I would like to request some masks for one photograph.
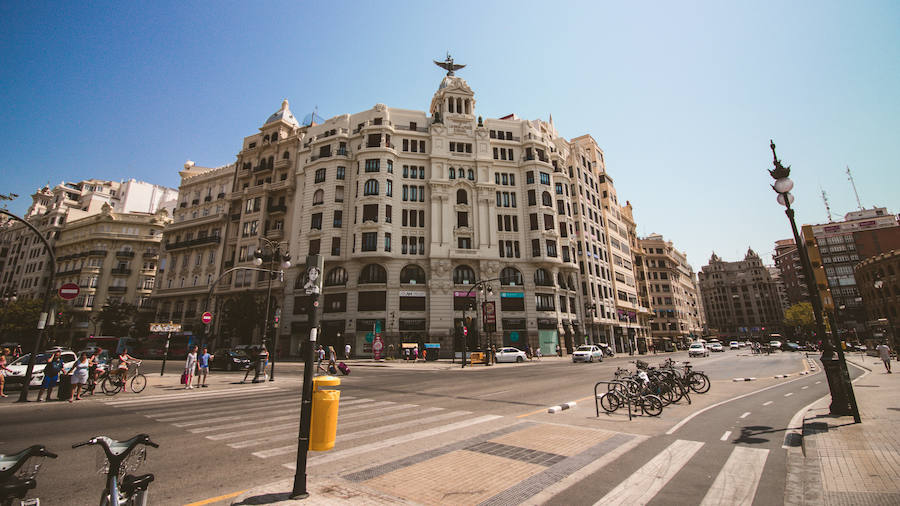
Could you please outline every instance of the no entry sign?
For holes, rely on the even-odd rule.
[[[207,324],[211,323],[212,319],[212,313],[208,312],[204,312],[201,317],[201,321],[205,324]]]
[[[65,300],[71,300],[76,298],[80,292],[80,289],[78,285],[73,283],[66,283],[61,286],[58,291],[59,297]]]

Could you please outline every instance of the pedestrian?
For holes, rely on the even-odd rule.
[[[261,367],[261,371],[265,382],[268,379],[267,370],[269,354],[265,345],[263,345],[260,350],[259,356],[259,360]]]
[[[525,350],[526,358],[529,360],[533,359],[532,358],[532,354],[531,347],[528,345],[526,345]]]
[[[4,398],[8,396],[4,393],[5,377],[8,373],[13,371],[7,367],[7,358],[11,351],[7,348],[3,348],[0,352],[0,397]]]
[[[195,345],[191,347],[191,348],[186,358],[184,373],[185,380],[184,382],[185,386],[184,389],[193,389],[192,382],[195,369],[197,366],[197,346]]]
[[[350,359],[351,351],[351,345],[348,343],[346,343],[344,348],[345,356],[345,360],[349,360]]]
[[[413,362],[416,362],[418,359],[418,347],[414,347],[416,348],[412,348],[412,358]]]
[[[328,348],[329,363],[334,364],[336,363],[336,352],[333,346],[329,345]]]
[[[394,359],[395,358],[394,353],[394,346],[391,342],[391,344],[389,344],[389,353],[388,355],[390,359]]]
[[[84,386],[86,385],[90,371],[92,357],[89,357],[86,352],[82,352],[78,359],[66,373],[72,375],[70,380],[72,387],[68,401],[70,404],[74,400],[82,400],[81,393]]]
[[[562,356],[561,349],[560,345],[558,343],[556,346],[556,352],[559,357],[561,357]]]
[[[127,392],[127,385],[126,381],[127,379],[128,367],[129,361],[137,360],[135,358],[130,356],[127,351],[127,348],[124,348],[118,357],[119,362],[117,368],[116,374],[118,375],[123,386],[123,392]]]
[[[876,350],[879,354],[880,359],[882,360],[886,368],[887,374],[891,374],[890,354],[890,350],[885,341],[882,341],[876,348]]]
[[[427,349],[423,349],[422,354],[423,361],[426,361],[427,363]]]
[[[208,349],[205,345],[202,349],[202,353],[198,356],[197,387],[209,387],[206,383],[209,370],[209,361],[214,356],[208,353]]]
[[[55,351],[48,359],[43,372],[44,376],[42,383],[37,396],[37,402],[41,402],[44,391],[47,391],[47,401],[51,400],[53,387],[58,384],[59,374],[65,368],[59,351]]]
[[[539,347],[535,349],[535,357],[540,361],[542,357],[542,352],[540,347]]]

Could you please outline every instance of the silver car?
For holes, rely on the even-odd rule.
[[[572,361],[577,362],[581,361],[586,362],[591,362],[598,361],[602,362],[603,358],[603,352],[598,345],[581,345],[572,353]]]

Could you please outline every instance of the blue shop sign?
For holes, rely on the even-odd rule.
[[[524,298],[524,293],[522,292],[501,292],[501,298]]]

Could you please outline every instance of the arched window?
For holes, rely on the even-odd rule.
[[[324,203],[324,190],[322,189],[317,189],[314,193],[313,197],[313,201],[312,204],[315,205],[320,205]]]
[[[458,171],[458,176],[460,179],[464,179],[465,177],[465,171],[463,168],[459,168]]]
[[[459,189],[457,192],[457,204],[468,204],[468,199],[467,192],[463,189]]]
[[[534,281],[536,285],[541,286],[553,286],[553,280],[551,275],[543,268],[540,268],[535,271],[534,276]]]
[[[426,278],[424,270],[419,265],[410,264],[403,268],[400,275],[400,282],[407,284],[426,284]]]
[[[265,135],[263,139],[264,142],[269,142],[269,135]]]
[[[283,159],[287,160],[288,159],[290,158],[290,154],[289,151],[285,151],[283,154]]]
[[[379,187],[378,181],[374,179],[368,179],[364,185],[364,195],[378,195]]]
[[[507,267],[502,269],[500,275],[500,281],[501,285],[506,286],[524,286],[523,279],[521,272],[517,269],[512,267]]]
[[[544,191],[542,194],[542,203],[544,206],[553,207],[552,199],[551,195],[548,191]]]
[[[456,173],[454,168],[450,166],[449,171],[449,179],[455,179],[456,177]]]
[[[381,265],[375,264],[369,264],[364,267],[360,273],[358,283],[361,284],[386,283],[387,279],[386,270]]]
[[[335,267],[328,272],[323,282],[325,286],[341,286],[346,285],[348,278],[347,273],[345,269],[341,267]]]
[[[453,274],[453,280],[454,284],[474,284],[475,280],[475,274],[473,269],[466,265],[462,265],[455,268]]]
[[[472,181],[476,180],[475,179],[474,175],[474,171],[472,169],[468,169],[468,179]]]

